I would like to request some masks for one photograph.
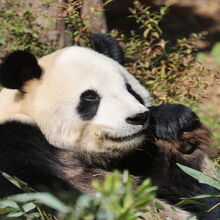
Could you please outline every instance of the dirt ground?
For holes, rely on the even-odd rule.
[[[209,89],[209,90],[207,94],[207,99],[205,99],[203,103],[202,104],[202,105],[213,106],[213,111],[220,114],[220,85],[216,85]]]
[[[197,112],[203,122],[208,126],[211,131],[213,135],[212,140],[212,145],[214,150],[213,153],[212,157],[215,158],[220,157],[220,84],[218,84],[211,87],[209,88],[207,93],[207,97],[203,100],[203,102],[199,104],[199,107]]]

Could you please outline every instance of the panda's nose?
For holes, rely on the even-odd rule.
[[[144,111],[146,112],[136,114],[131,116],[127,118],[126,117],[126,122],[133,125],[144,125],[148,122],[149,118],[149,113],[150,115],[149,111]]]

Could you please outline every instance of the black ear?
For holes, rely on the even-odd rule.
[[[5,87],[11,89],[21,89],[26,81],[31,79],[34,78],[40,78],[42,70],[38,64],[37,60],[33,54],[27,51],[24,51],[18,50],[8,54],[4,59],[3,57],[3,61],[0,66],[0,83]]]
[[[119,63],[123,65],[124,63],[124,54],[122,49],[117,40],[113,38],[109,35],[100,33],[96,33],[92,35],[92,45],[94,49],[98,52],[107,56],[113,59]]]

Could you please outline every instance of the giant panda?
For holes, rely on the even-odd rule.
[[[172,104],[157,106],[152,106],[152,100],[148,91],[131,75],[123,68],[123,51],[115,40],[108,35],[96,34],[93,38],[93,44],[94,50],[77,46],[64,48],[37,60],[32,53],[25,51],[15,51],[6,56],[0,66],[0,83],[5,87],[0,94],[0,140],[0,166],[1,170],[11,175],[15,175],[37,190],[46,190],[59,186],[74,193],[82,192],[91,194],[95,193],[91,183],[95,179],[102,181],[105,175],[115,169],[121,170],[128,169],[135,178],[138,184],[147,177],[151,178],[158,187],[158,197],[165,207],[161,214],[164,219],[172,214],[173,219],[180,220],[189,217],[191,213],[201,213],[200,207],[190,206],[185,207],[185,211],[178,208],[176,212],[168,205],[177,203],[181,197],[193,196],[198,194],[215,192],[213,188],[203,185],[184,173],[175,165],[178,162],[202,171],[207,160],[204,152],[207,147],[210,134],[207,128],[200,122],[198,117],[188,108],[182,105]],[[2,197],[21,192],[17,188],[2,177],[0,177],[0,196]],[[219,210],[215,209],[211,212],[198,215],[200,219],[216,220]],[[217,201],[210,199],[204,201],[209,207]]]

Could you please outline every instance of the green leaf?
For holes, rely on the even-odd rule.
[[[61,212],[62,213],[66,213],[70,211],[70,207],[67,206],[60,201],[55,197],[49,193],[25,193],[23,194],[16,195],[14,196],[10,196],[9,199],[13,200],[13,201],[25,203],[27,202],[36,201],[41,203],[56,210]]]
[[[31,203],[28,203],[24,205],[23,206],[23,210],[26,212],[28,212],[36,208],[36,205],[34,203],[30,202]]]
[[[18,177],[11,176],[5,173],[0,171],[0,174],[4,177],[10,182],[16,186],[20,189],[26,192],[35,191],[27,185],[28,184],[23,181],[17,178]]]
[[[192,197],[190,198],[193,199],[198,199],[211,198],[219,198],[220,197],[220,193],[218,194],[205,194]]]
[[[136,207],[134,208],[138,208],[141,207],[145,205],[151,200],[155,197],[154,194],[150,194],[152,195],[148,195],[148,197],[143,198],[137,202],[136,203],[134,206]]]
[[[16,202],[9,200],[5,200],[7,199],[3,200],[0,200],[0,208],[4,208],[8,207],[13,208],[19,208],[19,207]]]
[[[199,181],[199,183],[203,183],[211,186],[215,188],[220,190],[220,182],[217,180],[207,175],[202,173],[202,172],[196,170],[183,165],[177,163],[177,166],[181,169],[186,173]]]
[[[152,29],[146,29],[143,34],[143,37],[146,38],[147,38],[149,33],[151,30]]]
[[[203,207],[208,207],[206,205],[202,203],[197,201],[190,198],[185,198],[187,199],[184,199],[176,204],[176,206],[181,206],[186,205],[193,204]]]
[[[21,216],[24,215],[24,212],[19,211],[17,212],[12,212],[7,215],[7,217],[12,217],[16,218]]]

